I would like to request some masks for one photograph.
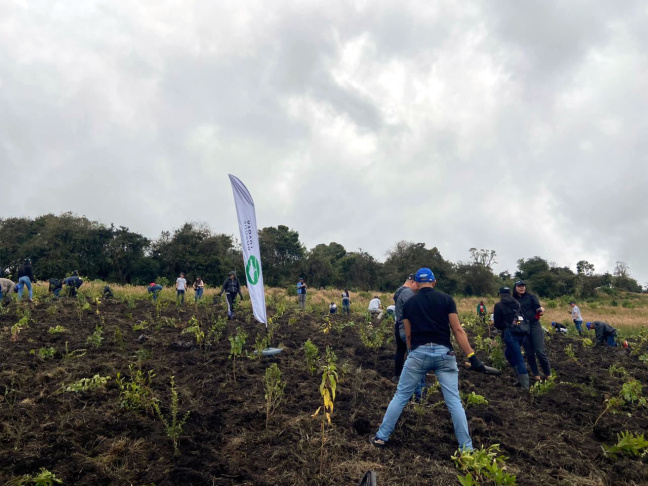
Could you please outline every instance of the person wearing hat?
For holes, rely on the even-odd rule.
[[[225,281],[219,294],[218,293],[219,298],[225,292],[228,305],[228,319],[232,319],[234,316],[234,311],[237,293],[239,295],[241,300],[243,300],[243,295],[242,295],[239,282],[234,271],[229,271],[228,277]]]
[[[32,264],[30,259],[25,259],[23,265],[20,266],[17,274],[18,278],[18,282],[17,286],[18,290],[18,300],[20,301],[24,293],[25,286],[28,290],[30,303],[33,299],[32,282],[36,282],[35,281]]]
[[[617,334],[617,330],[610,325],[604,321],[596,321],[592,322],[588,322],[586,326],[588,330],[595,329],[595,343],[598,347],[603,345],[615,347],[617,346],[616,338]]]
[[[305,310],[306,297],[307,285],[304,278],[302,276],[297,284],[297,286],[298,302],[299,306],[302,311]]]
[[[407,350],[406,338],[402,315],[404,305],[413,296],[418,289],[418,285],[415,281],[415,274],[410,274],[402,286],[398,288],[393,297],[395,304],[395,317],[394,332],[396,347],[394,370],[394,376],[391,381],[397,382],[401,374],[403,367]]]
[[[570,303],[572,319],[579,334],[582,335],[582,327],[583,319],[579,308],[576,304],[576,302],[572,300]]]
[[[159,291],[163,290],[163,286],[155,282],[151,282],[148,287],[147,292],[152,295],[154,302],[157,302]]]
[[[544,343],[544,330],[539,321],[544,312],[544,308],[541,306],[537,297],[527,291],[526,283],[522,280],[515,281],[515,288],[513,292],[513,298],[519,302],[522,312],[522,314],[529,323],[530,331],[528,338],[524,341],[524,347],[527,361],[536,381],[541,381],[536,358],[540,363],[544,374],[548,377],[551,373],[551,368],[545,348]]]
[[[464,353],[468,356],[472,370],[483,372],[485,368],[482,362],[477,358],[459,321],[456,305],[451,296],[435,290],[436,281],[432,270],[428,268],[420,268],[415,275],[415,281],[418,285],[418,292],[404,304],[402,315],[409,354],[405,362],[395,394],[390,403],[378,431],[370,442],[376,447],[385,447],[405,406],[410,399],[416,387],[429,371],[434,371],[441,388],[446,405],[451,415],[455,433],[461,450],[472,452],[473,448],[465,412],[460,398],[458,384],[458,370],[455,353],[451,341],[451,332]]]
[[[520,304],[513,298],[509,287],[503,287],[499,289],[500,302],[496,303],[494,307],[494,324],[496,328],[502,332],[502,337],[505,344],[505,356],[509,363],[516,373],[520,387],[524,390],[528,390],[530,386],[528,373],[521,350],[529,334],[514,334],[510,329],[513,322],[517,317],[520,312]]]

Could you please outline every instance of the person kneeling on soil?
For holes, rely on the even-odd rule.
[[[102,294],[104,299],[109,299],[114,298],[114,296],[110,286],[106,285],[105,285],[103,289]]]
[[[11,298],[11,292],[13,292],[16,285],[13,281],[5,278],[0,278],[0,303],[3,299],[8,302]]]
[[[71,297],[76,297],[77,291],[81,286],[83,284],[83,280],[78,276],[78,271],[75,270],[71,276],[64,279],[63,284],[68,287],[68,295]]]
[[[554,329],[556,333],[567,333],[568,331],[566,326],[560,323],[554,322],[552,322],[551,325]]]
[[[368,311],[371,315],[372,318],[377,318],[378,320],[382,319],[383,314],[382,309],[382,305],[380,300],[378,296],[374,296],[374,297],[370,302],[368,307]]]
[[[329,308],[329,314],[331,314],[332,315],[337,313],[337,305],[333,302],[331,302]]]
[[[63,286],[63,279],[62,279],[53,278],[49,279],[49,292],[53,292],[54,298],[59,298],[60,294],[59,296],[61,290]]]
[[[460,398],[458,386],[458,368],[450,336],[451,331],[464,353],[468,356],[473,371],[485,372],[484,364],[477,358],[459,321],[456,305],[451,296],[435,290],[436,281],[431,268],[420,268],[416,274],[415,280],[419,285],[418,293],[406,301],[403,310],[403,321],[407,345],[410,350],[398,383],[397,390],[388,407],[381,425],[371,442],[375,447],[384,448],[405,406],[409,401],[416,387],[429,371],[434,371],[441,388],[446,405],[451,415],[455,433],[461,450],[472,452],[473,448],[465,412]]]
[[[588,322],[586,326],[588,330],[595,329],[595,343],[598,347],[603,345],[615,347],[617,346],[616,339],[617,334],[617,330],[607,323],[603,321],[596,321],[592,322]]]
[[[521,308],[519,304],[511,295],[510,287],[503,287],[499,289],[500,301],[494,305],[494,324],[496,328],[502,332],[502,337],[505,344],[505,356],[516,373],[519,384],[523,390],[529,390],[529,377],[528,373],[521,350],[528,336],[528,329],[525,333],[513,324],[517,321],[521,312]]]

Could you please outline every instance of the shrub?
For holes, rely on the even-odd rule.
[[[153,401],[153,406],[158,416],[164,425],[166,434],[173,442],[174,451],[177,455],[179,449],[178,444],[179,438],[182,433],[184,425],[191,411],[187,411],[182,418],[178,419],[179,409],[179,398],[174,381],[174,376],[171,376],[170,380],[171,394],[171,422],[168,421],[163,414],[157,401]]]
[[[307,368],[310,372],[312,376],[317,369],[317,365],[319,360],[319,351],[316,345],[309,339],[304,345],[304,349]]]
[[[277,364],[274,363],[266,369],[264,380],[266,404],[266,428],[268,428],[270,416],[272,415],[281,401],[284,395],[285,384],[281,379],[281,372]]]

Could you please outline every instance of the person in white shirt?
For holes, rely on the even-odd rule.
[[[579,335],[582,335],[582,327],[583,319],[580,310],[575,301],[571,301],[570,304],[571,308],[571,312],[572,318]]]
[[[368,308],[368,310],[372,317],[376,317],[378,320],[382,319],[383,314],[382,309],[382,305],[380,300],[378,296],[374,296],[374,297],[370,302]]]
[[[187,286],[187,282],[185,278],[185,274],[181,272],[179,277],[176,281],[176,285],[177,297],[176,302],[177,304],[180,299],[182,304],[184,304],[185,293]]]
[[[333,302],[331,302],[329,308],[329,313],[332,314],[336,314],[337,312],[337,305]]]

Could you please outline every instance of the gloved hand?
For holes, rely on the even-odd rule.
[[[483,363],[477,357],[477,356],[473,354],[469,359],[470,364],[471,366],[471,370],[478,372],[483,372],[485,371],[485,367]]]

